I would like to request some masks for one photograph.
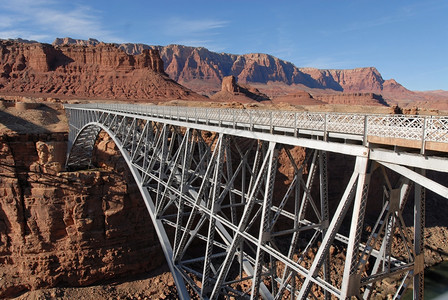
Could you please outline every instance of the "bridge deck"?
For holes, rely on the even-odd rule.
[[[74,106],[66,105],[67,108],[94,109],[109,110],[113,111],[179,121],[258,132],[274,133],[299,137],[309,137],[326,141],[331,141],[364,145],[373,144],[380,144],[420,150],[420,153],[424,153],[428,150],[442,152],[448,152],[448,116],[385,115],[373,114],[331,113],[323,113],[252,109],[212,108],[166,106],[121,104],[87,104]]]

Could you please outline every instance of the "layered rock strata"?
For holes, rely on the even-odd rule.
[[[336,104],[355,105],[378,106],[389,106],[387,102],[383,98],[380,94],[370,93],[341,93],[337,94],[324,94],[312,96],[318,100],[325,102],[329,104]]]
[[[380,94],[389,102],[406,108],[417,104],[426,108],[447,109],[447,95],[441,97],[431,92],[415,92],[407,89],[393,79],[385,80],[377,69],[373,67],[367,67],[351,69],[323,69],[298,67],[291,63],[267,54],[254,53],[239,55],[213,52],[203,47],[193,47],[178,45],[154,46],[131,43],[113,45],[129,54],[137,55],[148,49],[158,49],[165,66],[165,71],[172,79],[193,90],[210,96],[219,91],[223,77],[233,75],[240,84],[257,84],[257,88],[271,98],[294,93],[301,90],[305,90],[314,94],[320,91],[327,93],[337,92],[352,93],[371,93]],[[54,41],[53,45],[98,45],[102,43],[97,40],[78,40],[67,38],[58,39]]]
[[[157,49],[147,49],[138,55],[127,54],[113,45],[101,43],[95,46],[62,46],[58,47],[46,44],[32,43],[22,43],[11,41],[0,41],[0,93],[13,93],[48,95],[54,96],[101,99],[163,100],[180,99],[187,99],[204,100],[205,98],[178,84],[169,78],[164,72],[164,66]]]
[[[239,83],[258,83],[281,82],[288,85],[299,84],[309,88],[328,89],[337,91],[386,93],[393,92],[406,93],[410,92],[394,80],[384,80],[376,68],[370,67],[351,69],[332,69],[300,68],[291,63],[268,54],[254,53],[239,55],[213,52],[203,47],[192,47],[180,45],[155,46],[127,43],[114,45],[132,55],[137,55],[148,49],[158,49],[165,66],[165,70],[171,78],[187,86],[194,85],[198,79],[211,86],[218,87],[225,76],[234,75]],[[98,45],[102,43],[94,39],[84,40],[79,40],[68,38],[58,38],[52,44],[57,45]]]
[[[164,263],[164,258],[147,212],[138,190],[123,161],[113,156],[116,150],[112,142],[105,140],[99,141],[97,156],[102,169],[74,172],[62,172],[66,148],[67,134],[59,133],[49,134],[13,134],[0,136],[0,298],[15,296],[23,291],[60,285],[83,286],[106,279],[148,271]]]

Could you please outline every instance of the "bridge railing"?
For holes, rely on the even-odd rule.
[[[448,151],[448,116],[387,115],[371,114],[337,113],[302,112],[273,110],[251,109],[215,108],[145,105],[125,104],[102,104],[92,103],[79,105],[66,105],[67,108],[108,110],[126,113],[130,113],[168,119],[174,119],[191,122],[204,123],[221,126],[234,126],[251,130],[261,128],[295,133],[304,130],[326,137],[332,134],[351,135],[366,143],[371,136],[377,140],[398,139],[405,141],[411,141],[424,151],[426,143],[430,142],[441,143],[443,151]]]

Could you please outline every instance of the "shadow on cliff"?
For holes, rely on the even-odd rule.
[[[7,112],[0,110],[0,124],[2,124],[9,129],[18,133],[50,133],[50,131],[42,126],[17,116],[15,116]]]
[[[74,59],[64,54],[62,50],[60,49],[55,49],[53,48],[55,51],[52,58],[50,59],[49,64],[49,69],[52,71],[56,70],[59,67],[63,67],[70,64],[74,62]]]
[[[29,170],[28,166],[17,166],[13,164],[9,164],[0,162],[0,167],[6,168],[15,171],[9,175],[3,173],[1,176],[4,178],[16,179],[18,174],[25,174],[29,176],[26,179],[29,184],[35,183],[40,184],[44,184],[50,187],[60,188],[61,183],[64,179],[61,175],[57,173],[53,174],[49,173],[45,173],[39,170]],[[64,186],[64,189],[71,191],[76,192],[82,191],[84,186],[80,180],[76,180],[66,179],[68,181],[69,185]],[[44,165],[38,164],[39,168],[44,168]],[[33,178],[28,175],[37,175],[37,176]]]

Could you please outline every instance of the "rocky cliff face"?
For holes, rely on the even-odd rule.
[[[240,55],[213,52],[201,47],[191,47],[179,45],[155,46],[128,43],[114,45],[129,54],[138,55],[146,49],[158,49],[165,64],[165,71],[171,78],[195,91],[208,95],[212,95],[220,90],[221,81],[226,76],[235,76],[239,83],[256,84],[258,89],[272,98],[291,94],[305,90],[309,92],[319,93],[323,90],[327,93],[334,91],[349,93],[370,93],[381,94],[388,102],[405,107],[419,105],[426,108],[447,109],[447,96],[442,96],[429,92],[414,92],[407,89],[393,79],[384,80],[376,68],[372,67],[339,70],[308,68],[299,68],[291,63],[266,54],[257,53]],[[96,40],[75,40],[68,38],[54,40],[54,45],[96,45],[101,43]]]
[[[393,79],[388,80],[384,80],[378,70],[373,67],[368,67],[362,68],[340,70],[326,70],[311,68],[301,68],[300,70],[310,76],[320,84],[325,87],[335,90],[347,92],[370,92],[383,95],[390,98],[415,97],[415,93],[406,89],[400,84]]]
[[[136,55],[147,49],[158,49],[165,64],[165,70],[171,78],[186,85],[195,83],[194,81],[200,79],[210,86],[218,87],[225,76],[234,75],[239,83],[258,83],[281,82],[288,85],[295,84],[300,84],[310,88],[330,89],[338,91],[355,92],[363,91],[381,93],[384,89],[388,90],[389,86],[378,71],[372,67],[347,70],[330,70],[310,68],[299,68],[288,62],[267,54],[256,53],[240,55],[213,52],[201,47],[191,47],[179,45],[157,46],[150,46],[142,44],[116,44],[116,46],[130,54]],[[99,44],[97,40],[75,40],[68,38],[54,40],[53,44],[60,45],[74,44],[78,45]],[[403,87],[395,82],[395,87]]]
[[[79,286],[126,274],[139,273],[150,270],[162,264],[164,260],[148,214],[136,186],[122,161],[111,156],[115,151],[113,143],[107,140],[101,140],[98,145],[99,164],[104,168],[100,170],[76,172],[60,172],[65,156],[67,134],[59,133],[45,134],[16,134],[0,136],[0,298],[14,296],[23,291],[59,285]]]
[[[329,104],[338,104],[355,105],[378,106],[388,106],[388,105],[381,95],[372,93],[341,93],[337,94],[325,94],[313,96],[318,100],[322,101]]]
[[[299,91],[289,94],[273,98],[273,103],[286,103],[298,105],[313,105],[340,104],[352,106],[362,106],[360,105],[369,106],[389,106],[387,102],[383,98],[380,94],[368,93],[344,93],[346,92],[319,94],[313,95],[305,91]]]
[[[291,63],[266,54],[257,53],[240,55],[213,52],[201,47],[191,47],[179,45],[155,46],[128,43],[114,45],[129,54],[137,55],[148,49],[158,49],[165,66],[165,71],[172,79],[193,90],[210,96],[219,91],[222,79],[227,76],[234,76],[239,83],[255,85],[262,92],[272,98],[296,93],[302,90],[316,94],[333,92],[356,93],[370,93],[381,94],[390,104],[397,104],[403,107],[411,107],[417,105],[427,108],[447,110],[447,96],[442,96],[429,92],[414,92],[407,89],[393,79],[384,80],[378,70],[373,67],[340,70],[307,68],[297,67]],[[99,45],[99,41],[93,39],[85,40],[76,40],[68,38],[54,40],[54,45]]]
[[[20,43],[12,41],[0,41],[0,91],[4,93],[15,93],[38,94],[83,98],[153,100],[178,99],[188,99],[203,100],[204,98],[171,80],[164,72],[164,66],[157,49],[146,49],[137,55],[129,55],[111,44],[100,43],[94,46],[65,45],[60,47],[45,44],[33,43]]]
[[[266,54],[252,54],[236,55],[224,53],[216,53],[203,48],[190,47],[178,45],[170,45],[166,46],[146,46],[159,50],[165,65],[165,71],[171,78],[195,91],[209,95],[220,90],[220,83],[225,76],[234,76],[239,83],[252,85],[256,84],[259,90],[271,97],[289,94],[293,90],[297,91],[304,90],[318,94],[325,89],[325,93],[333,92],[356,93],[373,93],[381,95],[392,104],[399,104],[403,106],[411,106],[415,103],[423,103],[426,108],[446,108],[446,105],[431,105],[436,101],[443,104],[448,102],[446,96],[441,100],[429,93],[419,93],[408,90],[393,79],[385,80],[377,69],[373,67],[337,70],[328,69],[300,68],[291,63]],[[137,44],[116,45],[123,49],[137,53],[145,49],[145,45]],[[358,103],[363,99],[359,98]]]
[[[222,79],[227,76],[233,76],[241,83],[255,83],[282,82],[286,84],[303,84],[313,87],[318,87],[316,83],[309,77],[292,64],[267,54],[254,54],[236,55],[224,53],[218,53],[212,52],[204,48],[199,48],[176,45],[169,45],[164,47],[157,46],[160,52],[166,66],[165,71],[175,80],[187,86],[194,88],[199,80],[203,81],[205,90],[214,90],[218,89]]]
[[[256,53],[240,55],[235,55],[223,53],[215,53],[203,48],[190,47],[178,45],[169,45],[164,47],[158,46],[152,46],[159,50],[166,66],[165,70],[173,79],[186,85],[199,79],[209,84],[219,84],[224,77],[232,75],[241,83],[260,83],[267,84],[271,82],[279,82],[289,85],[302,85],[309,88],[330,89],[337,91],[357,92],[366,91],[379,93],[383,91],[385,81],[374,67],[349,70],[324,70],[309,68],[299,68],[288,62],[267,54]],[[395,86],[400,86],[397,82]]]

